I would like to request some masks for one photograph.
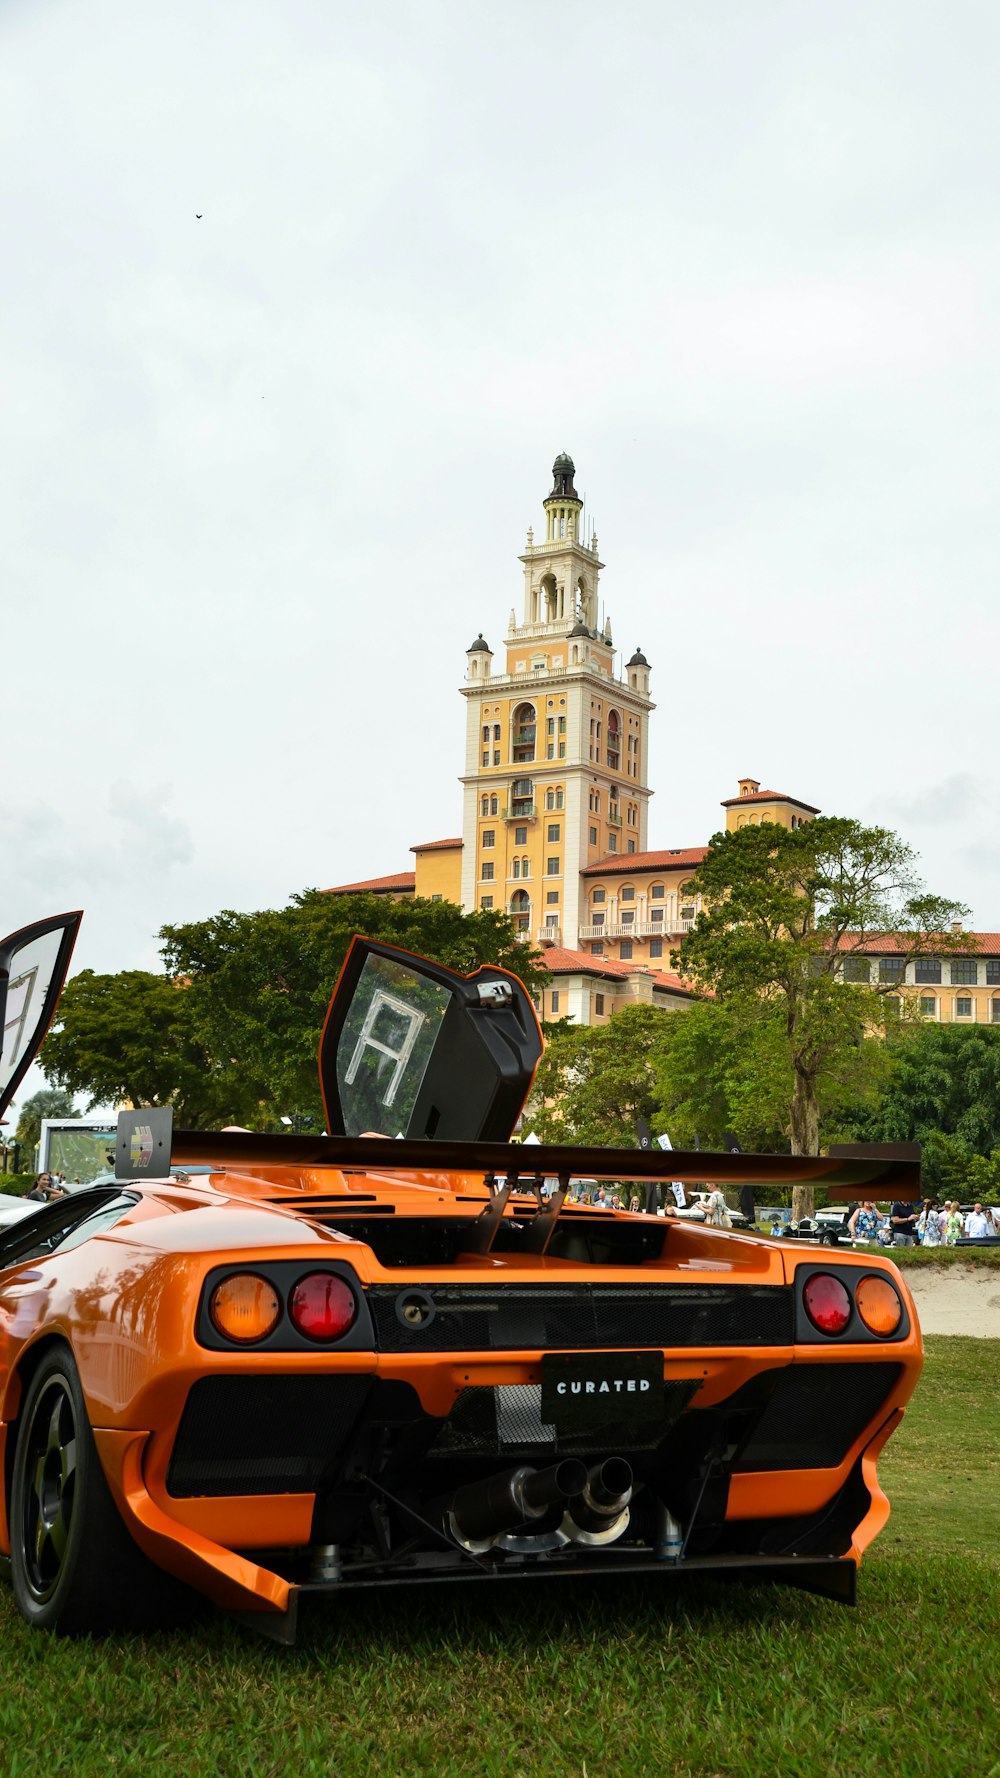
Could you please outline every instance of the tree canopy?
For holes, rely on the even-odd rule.
[[[792,1153],[819,1154],[824,1093],[830,1097],[838,1076],[855,1073],[867,1038],[881,1016],[898,1017],[899,1001],[890,984],[843,981],[843,960],[882,939],[904,963],[913,957],[960,948],[962,940],[949,929],[966,910],[959,903],[927,892],[916,877],[914,853],[893,831],[838,817],[819,817],[792,830],[767,822],[715,835],[687,890],[703,899],[703,908],[680,948],[680,968],[745,1023],[755,1004],[774,1037],[773,1058],[781,1060],[788,1087],[788,1132]],[[804,1187],[795,1210],[802,1215],[811,1208],[812,1194]]]
[[[928,1023],[901,1025],[890,1037],[886,1050],[887,1076],[876,1104],[856,1108],[846,1121],[851,1137],[871,1141],[919,1141],[922,1146],[922,1168],[929,1189],[939,1193],[975,1196],[977,1192],[995,1194],[1000,1175],[1000,1027]]]
[[[397,902],[370,894],[340,897],[307,890],[285,908],[248,914],[225,911],[204,921],[165,926],[160,933],[165,973],[126,972],[108,977],[83,971],[66,985],[55,1026],[39,1058],[48,1078],[99,1103],[172,1104],[179,1123],[197,1128],[235,1122],[259,1129],[276,1125],[282,1115],[311,1118],[316,1129],[323,1128],[316,1059],[326,1009],[352,935],[358,932],[433,958],[464,973],[491,962],[516,971],[533,992],[540,979],[539,954],[517,941],[506,915],[488,910],[465,915],[455,904],[422,900]]]

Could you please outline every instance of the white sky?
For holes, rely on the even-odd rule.
[[[571,452],[608,567],[601,584],[619,648],[642,646],[653,666],[651,845],[692,845],[708,837],[743,773],[835,812],[895,825],[920,852],[929,886],[969,902],[980,928],[1000,929],[995,722],[998,404],[997,8],[970,0],[575,4],[205,0],[5,0],[0,27],[3,640],[7,769],[0,813],[4,930],[66,906],[86,908],[77,966],[156,967],[160,923],[283,903],[292,891],[410,867],[412,843],[459,832],[465,650],[480,626],[496,650],[523,588],[517,554],[540,513],[556,452]]]

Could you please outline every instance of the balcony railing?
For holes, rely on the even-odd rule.
[[[622,818],[620,814],[609,810],[607,820],[610,826],[621,827],[622,823]]]
[[[545,925],[537,930],[537,942],[545,944],[561,945],[562,939],[560,926]]]
[[[536,818],[536,810],[534,801],[525,801],[501,808],[501,816],[504,820],[513,821],[525,820],[532,821]]]

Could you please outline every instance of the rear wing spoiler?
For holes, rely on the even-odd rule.
[[[341,1136],[268,1135],[251,1132],[173,1130],[170,1108],[153,1108],[119,1113],[115,1171],[117,1179],[161,1178],[186,1165],[216,1165],[221,1171],[280,1166],[347,1169],[383,1174],[391,1172],[482,1175],[488,1191],[508,1182],[513,1192],[520,1181],[531,1195],[538,1181],[555,1178],[564,1189],[573,1178],[674,1182],[725,1186],[811,1184],[824,1186],[835,1203],[875,1197],[911,1202],[921,1196],[919,1156],[873,1150],[821,1157],[579,1146]]]

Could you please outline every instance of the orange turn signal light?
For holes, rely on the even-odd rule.
[[[863,1277],[857,1287],[855,1295],[856,1308],[865,1326],[876,1335],[887,1337],[896,1333],[901,1323],[903,1311],[900,1297],[888,1279],[879,1275],[870,1274]]]
[[[260,1275],[247,1272],[231,1275],[218,1284],[212,1294],[209,1305],[210,1317],[218,1332],[228,1339],[241,1344],[252,1344],[261,1341],[273,1331],[281,1316],[281,1301],[274,1287]]]

